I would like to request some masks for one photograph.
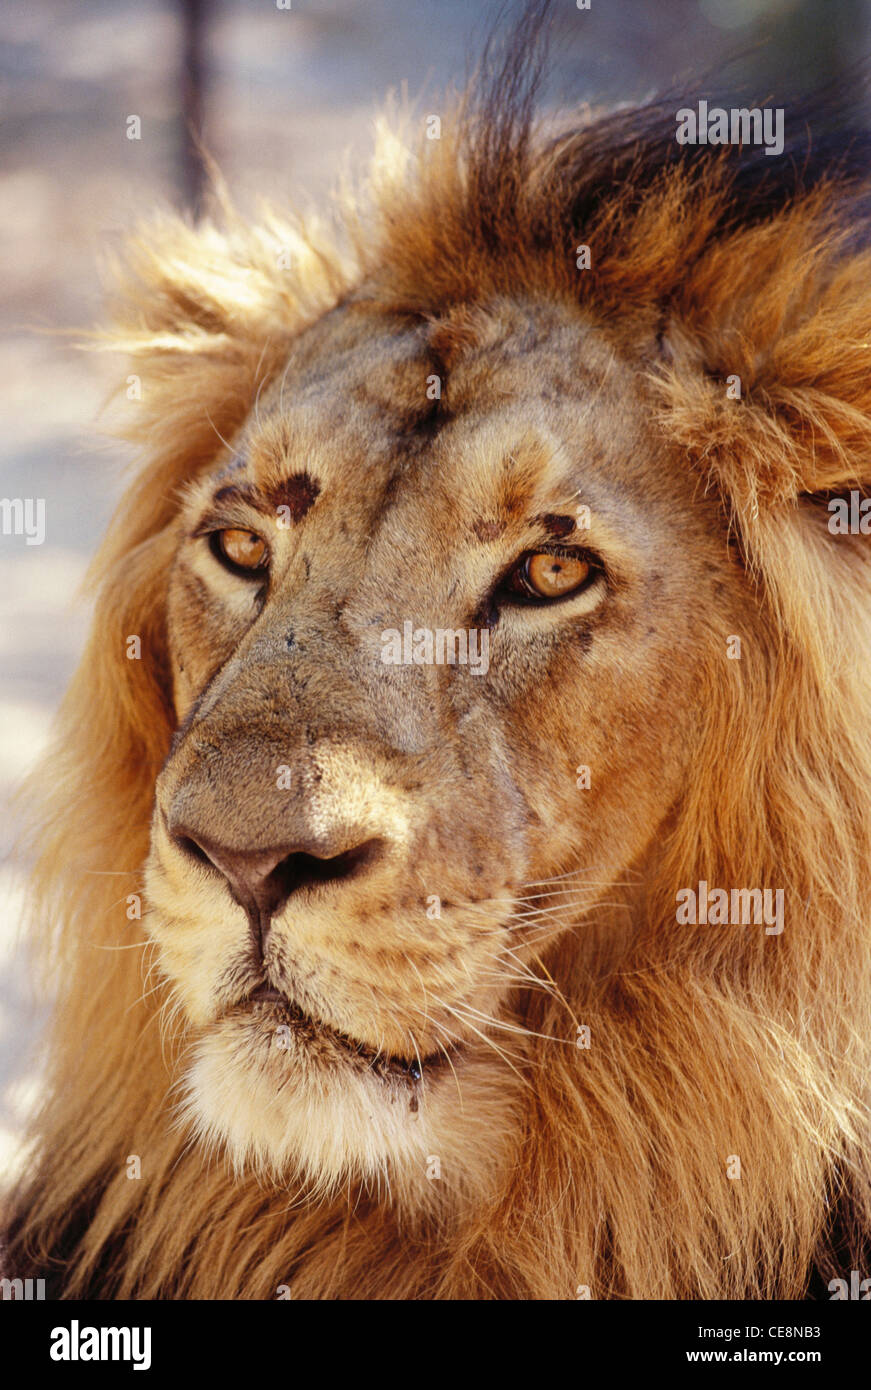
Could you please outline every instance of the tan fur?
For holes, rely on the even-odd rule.
[[[55,1268],[67,1296],[269,1298],[284,1283],[300,1298],[573,1298],[579,1284],[598,1297],[798,1297],[812,1273],[857,1257],[869,1220],[871,717],[868,541],[829,534],[823,495],[870,483],[869,254],[845,242],[838,172],[753,219],[734,215],[730,155],[669,166],[639,183],[631,117],[536,144],[520,115],[514,128],[470,96],[439,142],[406,156],[385,136],[367,211],[347,210],[343,241],[272,222],[262,231],[162,222],[133,242],[112,346],[134,355],[146,389],[134,429],[146,457],[95,564],[99,598],[91,640],[61,714],[43,823],[36,930],[60,994],[48,1048],[50,1081],[27,1179],[12,1200],[12,1272]],[[363,1045],[410,1061],[448,1050],[417,1087],[350,1060],[327,1032],[294,1033],[290,1051],[274,1046],[280,1011],[239,1002],[256,977],[248,920],[217,875],[180,854],[166,827],[175,815],[242,849],[293,836],[330,854],[375,837],[384,851],[368,873],[288,903],[268,936],[266,968],[311,1017]],[[607,582],[553,608],[487,610],[495,578],[584,504],[592,516],[582,542],[605,560]],[[273,577],[265,597],[218,569],[195,530],[219,489],[233,485],[291,505],[291,525],[272,525]],[[492,625],[489,669],[384,666],[379,633],[406,621],[434,628]],[[702,880],[723,887],[785,889],[785,929],[677,925],[675,893]],[[573,223],[565,211],[583,170],[610,190]],[[253,526],[247,504],[234,498],[224,525]],[[144,892],[146,920],[126,920],[126,894]],[[838,1205],[845,1248],[836,1255],[827,1225]],[[615,148],[625,150],[616,188],[605,177]],[[592,246],[593,270],[576,269],[577,242]],[[727,374],[741,374],[743,399],[726,399]],[[143,637],[142,661],[125,658],[130,633]],[[425,393],[431,375],[443,378],[438,406]],[[293,272],[277,268],[284,245],[297,255]]]

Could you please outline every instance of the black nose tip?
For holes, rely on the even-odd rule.
[[[375,837],[336,854],[320,853],[313,847],[288,846],[245,850],[229,849],[185,827],[178,827],[172,831],[173,841],[182,852],[217,869],[226,880],[234,897],[248,911],[256,910],[262,916],[273,917],[295,892],[320,884],[334,884],[359,874],[379,857],[383,842]]]

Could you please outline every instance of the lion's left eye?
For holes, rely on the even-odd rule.
[[[590,561],[577,554],[560,554],[548,552],[534,552],[523,557],[505,579],[504,588],[510,593],[534,599],[557,599],[579,592],[589,584],[597,573]]]
[[[233,572],[249,575],[262,571],[268,567],[268,549],[265,541],[256,533],[243,529],[232,528],[210,532],[209,542],[213,555],[227,568]]]

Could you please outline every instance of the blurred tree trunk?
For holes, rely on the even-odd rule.
[[[200,151],[203,129],[205,91],[207,78],[206,31],[212,8],[210,0],[179,0],[182,24],[181,82],[181,114],[182,118],[180,172],[181,193],[184,202],[196,216],[201,212],[205,183],[205,172]]]

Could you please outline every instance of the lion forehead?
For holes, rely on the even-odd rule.
[[[598,430],[631,473],[639,431],[650,416],[643,403],[644,389],[629,347],[613,343],[591,314],[544,296],[517,301],[502,297],[423,318],[364,299],[334,308],[297,337],[283,369],[259,397],[237,440],[238,463],[266,496],[279,502],[282,489],[306,487],[306,511],[312,482],[330,503],[329,484],[347,482],[383,510],[394,501],[404,477],[426,475],[425,491],[444,478],[460,504],[465,493],[471,510],[487,503],[481,491],[497,484],[508,459],[530,432],[548,442],[538,451],[543,479],[566,480],[570,455],[557,441],[594,441]],[[489,423],[509,420],[514,434],[501,429],[492,441]],[[595,469],[597,450],[578,456],[587,470]],[[228,480],[226,461],[209,482]],[[447,448],[432,448],[443,436],[450,441]]]

